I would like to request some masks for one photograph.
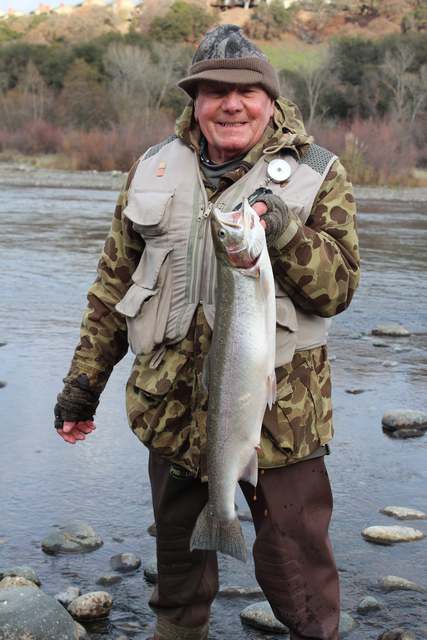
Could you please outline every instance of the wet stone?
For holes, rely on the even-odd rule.
[[[243,522],[253,522],[253,520],[252,515],[250,511],[245,511],[241,513],[238,513],[238,519]]]
[[[359,603],[357,607],[358,613],[364,614],[373,611],[381,609],[381,605],[377,599],[371,596],[365,596]]]
[[[33,568],[27,565],[19,565],[4,570],[0,570],[0,580],[7,576],[14,577],[21,577],[39,586],[41,582]]]
[[[110,558],[110,563],[113,570],[123,572],[129,572],[134,571],[140,567],[141,563],[141,559],[133,553],[122,553],[114,556]]]
[[[158,580],[158,578],[157,563],[155,559],[151,561],[144,565],[144,576],[149,583],[152,584],[156,584]]]
[[[393,361],[387,360],[382,362],[382,366],[386,368],[392,368],[398,366],[399,363],[397,361]]]
[[[423,532],[414,528],[395,525],[393,526],[373,526],[365,528],[362,532],[363,537],[370,542],[386,545],[401,542],[410,542],[422,539],[426,536]]]
[[[340,615],[339,630],[339,635],[343,638],[349,636],[356,627],[358,626],[356,621],[352,617],[348,612],[341,611]]]
[[[60,553],[83,553],[92,551],[97,549],[104,544],[101,538],[90,525],[82,521],[77,520],[67,522],[60,526],[46,537],[42,542],[42,548],[45,553],[53,555]]]
[[[387,342],[383,341],[376,340],[378,341],[372,341],[372,346],[379,348],[384,348],[389,347],[389,344]]]
[[[0,379],[0,388],[3,388],[7,386],[7,383],[5,381],[1,381]]]
[[[267,601],[263,602],[255,603],[246,607],[240,614],[242,622],[248,625],[259,629],[284,635],[289,634],[289,629],[278,620],[274,615],[270,605]]]
[[[397,628],[383,633],[378,636],[378,640],[416,640],[415,635],[408,631],[400,628]]]
[[[103,586],[110,586],[118,583],[122,581],[123,580],[122,576],[115,574],[106,574],[101,576],[97,579],[96,584]]]
[[[382,424],[385,429],[392,431],[403,429],[410,429],[427,430],[427,413],[415,410],[396,410],[387,412],[383,415]]]
[[[59,602],[36,587],[33,582],[27,581],[23,578],[6,577],[0,584],[1,630],[7,640],[22,640],[26,638],[33,640],[76,640],[76,630],[74,620]],[[18,581],[24,581],[28,584],[18,586]],[[16,586],[10,585],[11,581],[16,581]]]
[[[382,589],[386,591],[403,590],[410,591],[414,591],[418,592],[423,593],[427,591],[424,587],[414,582],[401,577],[389,575],[384,577],[379,580],[379,584]]]
[[[218,596],[221,597],[231,598],[244,597],[249,597],[260,596],[263,592],[261,588],[257,585],[251,587],[231,586],[226,586],[220,589]]]
[[[409,331],[402,325],[398,323],[388,323],[386,324],[379,325],[372,330],[372,335],[381,336],[403,337],[407,337],[411,335]]]
[[[415,509],[405,507],[393,506],[387,506],[380,510],[380,513],[387,515],[387,516],[394,517],[400,520],[422,520],[427,519],[427,514],[422,511]]]
[[[147,531],[152,537],[156,537],[157,536],[157,532],[156,525],[154,522],[147,528]]]
[[[65,591],[59,593],[54,596],[57,601],[61,603],[64,607],[68,608],[72,601],[79,597],[81,592],[78,587],[69,586]]]
[[[124,542],[124,538],[119,536],[113,536],[112,539],[115,542],[121,543]]]
[[[363,393],[367,390],[364,389],[356,388],[350,388],[345,390],[346,393],[354,395],[358,395]]]
[[[391,438],[396,439],[405,439],[421,437],[426,434],[424,430],[416,429],[399,429],[399,430],[391,432],[386,431],[387,435]]]
[[[82,621],[86,620],[87,621],[108,617],[113,603],[110,594],[104,591],[94,591],[80,596],[71,603],[68,608],[69,613],[77,620]]]
[[[77,640],[89,640],[89,636],[86,630],[82,625],[77,622],[75,622],[75,626],[77,634]]]

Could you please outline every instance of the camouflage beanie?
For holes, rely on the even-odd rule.
[[[198,81],[213,81],[227,83],[235,85],[259,85],[274,99],[280,95],[278,78],[276,72],[264,54],[251,42],[244,36],[242,31],[237,25],[225,24],[214,28],[206,33],[194,55],[188,76],[178,82],[178,86],[182,88],[193,100],[196,96]]]

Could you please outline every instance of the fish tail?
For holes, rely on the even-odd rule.
[[[230,521],[224,522],[217,519],[211,514],[209,504],[207,504],[200,514],[196,522],[190,541],[190,550],[198,549],[219,551],[244,562],[247,560],[247,550],[240,523],[237,517]]]

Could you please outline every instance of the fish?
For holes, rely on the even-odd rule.
[[[210,549],[219,551],[243,561],[247,561],[247,549],[235,505],[235,493],[239,480],[247,481],[256,487],[258,476],[258,452],[264,413],[267,406],[271,408],[276,396],[275,362],[276,307],[274,278],[266,242],[265,232],[258,215],[245,199],[240,210],[227,213],[213,207],[210,218],[211,231],[217,264],[217,277],[215,299],[215,315],[211,345],[205,367],[204,378],[208,393],[207,434],[208,443],[207,448],[208,502],[197,519],[190,541],[190,549]]]

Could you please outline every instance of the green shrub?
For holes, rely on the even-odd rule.
[[[249,37],[257,39],[273,40],[282,36],[284,31],[290,27],[295,10],[295,7],[285,8],[281,0],[274,0],[269,4],[262,4],[253,11],[250,19],[245,26],[245,30]]]
[[[178,0],[170,8],[164,16],[155,18],[150,26],[149,35],[155,40],[159,42],[180,42],[195,43],[206,30],[215,23],[215,17],[211,14],[201,7]]]

